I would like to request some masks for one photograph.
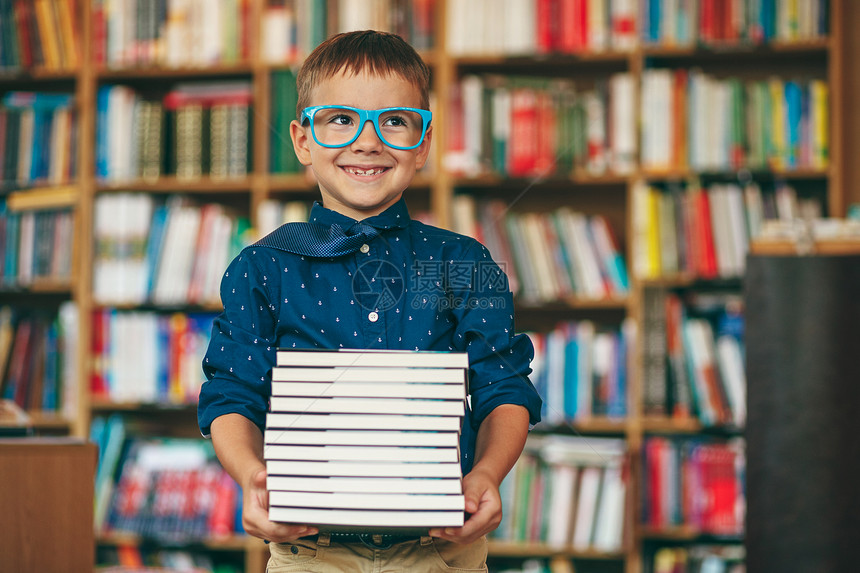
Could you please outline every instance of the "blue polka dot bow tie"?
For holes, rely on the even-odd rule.
[[[295,222],[283,225],[275,231],[258,241],[255,245],[270,247],[300,255],[321,258],[336,258],[359,251],[360,247],[380,235],[380,230],[375,227],[362,222],[356,222],[345,231],[340,225],[334,224],[329,226],[312,223]]]

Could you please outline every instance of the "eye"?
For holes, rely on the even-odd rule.
[[[327,122],[334,125],[346,126],[351,125],[353,121],[349,115],[345,114],[338,114],[331,117]]]
[[[406,128],[410,127],[410,123],[406,117],[402,116],[390,116],[385,119],[383,125],[389,128]]]

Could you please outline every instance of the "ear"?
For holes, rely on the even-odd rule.
[[[421,169],[425,164],[428,158],[431,147],[433,125],[429,125],[427,129],[422,143],[416,150],[416,168]]]
[[[310,138],[309,130],[301,125],[300,121],[293,120],[290,125],[290,135],[296,155],[301,164],[306,166],[311,165]]]

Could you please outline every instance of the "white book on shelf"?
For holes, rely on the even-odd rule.
[[[309,492],[274,491],[269,494],[269,505],[277,507],[292,507],[348,509],[385,510],[411,510],[464,511],[465,505],[464,496],[456,494],[407,494],[385,493],[331,493]]]
[[[359,397],[445,399],[456,399],[461,400],[465,398],[465,387],[461,384],[446,384],[403,382],[386,382],[372,383],[352,382],[348,383],[328,382],[287,382],[273,381],[272,386],[272,396],[279,396]]]
[[[563,548],[568,547],[571,543],[576,504],[576,492],[578,473],[578,469],[575,465],[565,464],[550,465],[550,497],[547,505],[549,512],[547,519],[547,544],[551,547]]]
[[[611,153],[610,159],[612,171],[617,174],[629,174],[635,169],[636,145],[636,114],[635,110],[636,92],[635,80],[633,74],[627,73],[619,73],[611,75],[609,84],[610,90],[610,127],[612,131],[610,135]]]
[[[272,396],[270,400],[270,408],[272,412],[286,413],[291,412],[295,413],[362,414],[411,414],[431,416],[463,416],[465,412],[464,400],[430,400],[406,398],[372,398],[350,397],[300,397]]]
[[[264,448],[264,459],[269,460],[339,461],[391,461],[414,462],[456,462],[460,460],[459,447],[410,447],[388,446],[324,445],[289,445],[267,444]]]
[[[428,447],[457,447],[459,443],[459,437],[457,432],[385,431],[347,430],[322,430],[266,429],[264,435],[264,444],[325,445],[399,446]]]
[[[585,550],[590,549],[593,541],[594,524],[599,501],[602,476],[602,468],[597,466],[587,466],[582,469],[580,476],[580,486],[576,502],[577,506],[572,545],[575,550]]]
[[[621,465],[616,462],[607,466],[604,472],[599,505],[596,518],[593,547],[597,550],[607,552],[613,552],[620,551],[622,547],[624,520],[626,488],[623,478]]]
[[[366,415],[356,414],[304,414],[276,413],[268,412],[266,418],[266,428],[330,429],[353,429],[357,428],[373,430],[419,430],[442,431],[460,431],[461,417],[453,416],[428,416],[387,414],[383,415],[375,414]]]
[[[419,528],[440,527],[461,527],[464,522],[464,515],[462,511],[408,511],[386,510],[353,510],[310,508],[275,507],[269,506],[269,518],[273,521],[292,523],[305,523],[319,526],[370,527],[390,528],[399,527]]]
[[[459,462],[411,462],[407,463],[395,462],[341,461],[322,461],[266,460],[268,476],[319,477],[353,477],[376,478],[444,478],[459,479],[461,475],[461,467]]]
[[[390,382],[458,383],[463,383],[465,376],[464,370],[458,369],[436,368],[399,368],[395,367],[365,368],[350,367],[318,368],[289,367],[275,366],[272,370],[272,381],[300,382],[327,382],[346,383],[359,382],[363,383]]]
[[[468,368],[468,354],[461,352],[418,351],[400,350],[369,350],[361,349],[315,350],[310,349],[296,350],[279,349],[276,354],[277,361],[276,366],[317,366],[334,367],[338,366],[363,367],[441,368]]]
[[[414,478],[392,477],[318,477],[314,476],[302,477],[267,475],[267,487],[268,491],[296,491],[346,493],[414,493],[437,494],[462,494],[462,487],[461,480],[457,478]]]

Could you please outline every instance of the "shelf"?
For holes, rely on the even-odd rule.
[[[645,180],[654,182],[687,180],[693,178],[730,180],[734,181],[761,180],[786,179],[793,180],[826,180],[831,176],[828,168],[821,169],[813,168],[779,168],[771,169],[742,167],[735,170],[726,169],[714,170],[696,170],[684,168],[663,170],[642,170],[637,177]]]
[[[256,545],[255,541],[263,542],[246,535],[232,535],[232,536],[221,538],[210,538],[191,540],[173,545],[186,546],[199,546],[204,547],[209,550],[235,552],[236,551],[247,551],[252,544]],[[127,545],[138,546],[144,544],[152,540],[136,534],[121,532],[113,532],[99,535],[96,540],[99,545],[106,546],[114,546]]]
[[[237,64],[208,66],[204,67],[179,67],[175,68],[163,67],[141,67],[131,68],[101,69],[96,71],[97,79],[105,81],[128,80],[136,81],[141,80],[166,79],[200,79],[210,77],[250,76],[255,68],[249,63],[239,63]]]
[[[12,191],[6,197],[6,206],[11,211],[19,211],[61,209],[76,206],[80,193],[78,185],[59,185],[53,186],[37,187]]]
[[[77,71],[73,70],[49,70],[37,68],[29,69],[0,69],[0,85],[9,84],[22,84],[34,82],[72,82],[76,80],[77,76]]]
[[[692,434],[697,433],[702,431],[703,427],[700,421],[696,418],[691,417],[683,418],[675,418],[663,416],[646,416],[641,419],[641,427],[644,432]]]
[[[570,186],[577,185],[600,186],[623,186],[629,182],[631,176],[614,174],[598,175],[592,175],[582,172],[577,172],[567,176],[555,173],[544,176],[524,177],[509,177],[490,173],[471,176],[456,176],[451,183],[456,187],[466,187],[480,189],[496,190],[500,187],[508,189],[518,187],[523,188],[536,185],[547,186]]]
[[[624,560],[624,553],[620,552],[609,553],[589,550],[576,550],[571,547],[554,547],[538,543],[521,543],[489,540],[488,545],[488,552],[490,557],[551,557],[555,556],[580,559],[599,560]]]
[[[67,280],[61,280],[40,278],[33,280],[30,284],[11,287],[0,287],[0,293],[7,295],[71,295],[74,289],[71,279]]]
[[[98,398],[93,398],[90,408],[95,412],[138,412],[143,413],[196,411],[197,403],[151,403],[129,402],[116,402]]]
[[[680,526],[655,527],[651,526],[639,526],[638,531],[640,537],[645,540],[662,541],[686,541],[709,542],[714,541],[736,543],[743,543],[743,536],[734,534],[719,535],[702,531],[696,528],[685,525]]]
[[[780,41],[758,44],[751,43],[729,42],[692,46],[671,46],[645,45],[640,48],[642,57],[663,61],[670,61],[674,64],[683,64],[687,61],[699,64],[705,62],[729,62],[736,63],[737,56],[743,56],[746,60],[763,61],[795,61],[799,58],[826,58],[833,47],[829,37],[811,40],[786,42]]]
[[[136,190],[154,193],[175,193],[180,194],[197,193],[202,194],[225,193],[240,193],[249,192],[252,186],[252,176],[238,178],[218,179],[212,179],[208,177],[203,177],[196,179],[183,179],[172,176],[163,176],[153,180],[134,179],[136,180],[99,182],[97,186],[97,192],[132,191]]]
[[[627,308],[629,301],[628,296],[616,296],[599,299],[591,299],[572,296],[559,300],[550,302],[536,301],[529,301],[521,299],[515,299],[515,308],[522,311],[541,311],[552,312],[568,310],[623,310]]]
[[[547,434],[558,433],[595,434],[610,434],[617,435],[626,433],[628,426],[628,422],[626,418],[613,418],[602,416],[596,416],[588,418],[575,420],[558,425],[545,425],[539,424],[535,427],[534,431]]]
[[[584,51],[576,53],[557,53],[510,55],[504,55],[482,54],[455,56],[451,58],[455,65],[462,67],[502,67],[507,68],[519,66],[525,64],[543,69],[561,66],[571,66],[585,62],[592,63],[609,64],[614,63],[627,65],[635,52],[630,51],[626,52],[618,51],[589,52]]]

